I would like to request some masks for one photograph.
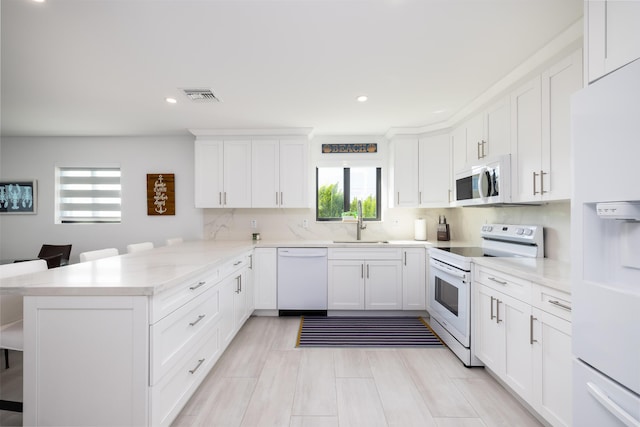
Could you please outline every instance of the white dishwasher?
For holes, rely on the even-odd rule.
[[[327,268],[327,248],[278,248],[277,282],[278,308],[281,315],[291,314],[296,315],[305,313],[326,314],[327,306],[328,275]]]

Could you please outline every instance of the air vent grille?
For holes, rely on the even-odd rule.
[[[183,89],[186,96],[191,100],[197,102],[221,102],[220,98],[215,95],[211,89]]]

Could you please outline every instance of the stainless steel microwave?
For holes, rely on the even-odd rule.
[[[455,196],[451,206],[462,206],[485,205],[511,203],[511,155],[501,155],[488,158],[480,164],[476,164],[466,168],[455,175]]]

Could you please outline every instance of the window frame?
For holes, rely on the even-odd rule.
[[[378,166],[355,166],[356,168],[367,167],[375,168],[376,172],[376,218],[363,218],[363,221],[381,221],[382,215],[381,209],[382,205],[382,167]],[[344,189],[343,212],[349,212],[351,203],[350,190],[350,172],[351,166],[343,166],[343,181]],[[318,195],[319,186],[318,179],[319,169],[322,167],[331,167],[329,166],[316,166],[315,183],[315,213],[316,221],[321,222],[342,222],[342,217],[322,218],[319,217]]]
[[[55,165],[55,171],[54,224],[121,224],[123,219],[122,199],[122,169],[120,165],[114,164],[88,165],[80,164]],[[101,191],[118,192],[117,197],[113,194],[101,194],[98,190],[94,196],[85,194],[96,190],[84,190],[84,195],[74,195],[64,194],[63,185],[69,183],[65,183],[63,177],[64,173],[72,170],[83,171],[87,171],[93,173],[100,171],[117,171],[119,175],[117,184],[119,188],[111,190],[103,190]],[[64,204],[63,199],[70,197],[99,198],[101,197],[110,198],[118,198],[118,202],[113,203],[103,202],[86,202],[77,204],[96,205],[118,205],[119,209],[106,209],[102,211],[98,209],[87,210],[92,213],[105,212],[118,212],[114,217],[91,215],[75,217],[62,214],[67,211],[63,207]],[[95,181],[92,185],[104,185],[105,183],[97,182],[103,180],[108,180],[108,177],[93,177]],[[74,205],[72,201],[69,205]]]

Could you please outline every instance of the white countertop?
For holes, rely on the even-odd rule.
[[[570,264],[562,261],[544,258],[525,258],[477,257],[472,260],[476,264],[496,269],[508,274],[568,293],[571,293],[570,280]]]
[[[238,242],[234,241],[226,242],[206,241],[183,242],[178,245],[158,247],[151,250],[130,254],[125,254],[89,262],[73,264],[36,273],[3,279],[0,283],[0,293],[5,294],[36,295],[134,296],[141,295],[154,295],[230,260],[248,251],[252,250],[254,246],[251,241]]]
[[[283,247],[347,247],[352,248],[357,247],[366,248],[386,246],[417,247],[431,247],[433,242],[427,241],[405,240],[384,240],[384,243],[380,240],[363,239],[362,241],[351,240],[347,241],[341,241],[337,242],[332,240],[294,240],[288,241],[266,240],[260,240],[256,243],[256,247],[274,248]]]

